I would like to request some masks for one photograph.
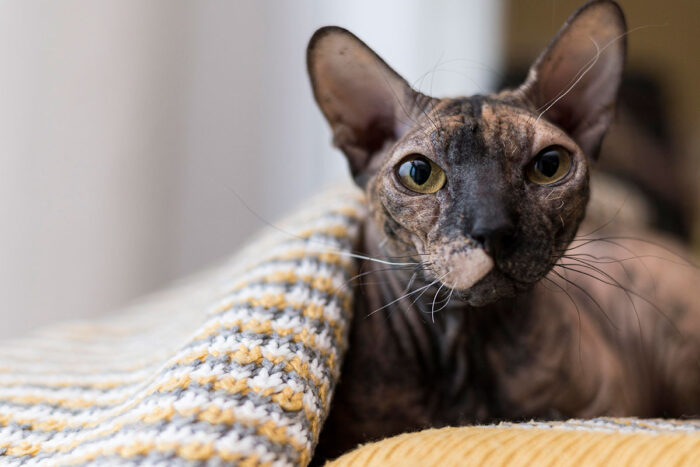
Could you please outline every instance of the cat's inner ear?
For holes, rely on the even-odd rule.
[[[417,101],[418,93],[367,46],[349,31],[333,26],[319,29],[311,38],[307,51],[307,65],[315,98],[332,129],[334,144],[345,153],[354,177],[360,184],[365,179],[366,171],[373,157],[388,143],[396,141],[411,124],[411,113]]]
[[[527,78],[521,89],[536,108],[536,112],[568,133],[589,157],[595,158],[604,135],[613,117],[615,101],[622,74],[626,50],[626,26],[623,13],[615,2],[608,0],[596,0],[587,3],[572,15],[531,68]]]

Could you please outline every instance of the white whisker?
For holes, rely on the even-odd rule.
[[[445,284],[443,282],[438,289],[433,299],[431,307],[431,319],[434,324],[434,322],[435,304],[438,296],[441,290]]]
[[[405,294],[372,312],[367,315],[367,317],[371,316],[377,312],[390,306],[397,302],[422,290],[425,290],[440,280],[438,279],[433,282],[408,293]]]
[[[614,40],[610,41],[602,50],[598,45],[589,35],[589,38],[596,48],[596,54],[577,74],[580,75],[575,80],[572,85],[558,96],[550,103],[546,107],[538,116],[535,121],[536,125],[540,118],[558,102],[573,90],[574,88],[587,73],[594,67],[598,60],[602,51],[615,41]]]

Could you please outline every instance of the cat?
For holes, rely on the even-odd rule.
[[[354,180],[365,192],[370,214],[363,231],[361,253],[393,264],[366,261],[361,268],[373,278],[357,294],[349,348],[329,415],[322,430],[314,463],[334,457],[363,442],[423,428],[514,420],[604,416],[700,416],[700,297],[696,269],[672,255],[659,260],[659,239],[641,243],[627,238],[640,233],[617,232],[617,237],[601,237],[594,232],[576,236],[584,218],[589,197],[589,173],[613,114],[626,52],[626,22],[621,8],[612,0],[592,0],[575,11],[535,62],[522,86],[490,95],[437,99],[415,91],[373,51],[350,32],[338,27],[323,27],[312,36],[307,51],[307,65],[314,96],[333,132],[333,142],[345,155]]]

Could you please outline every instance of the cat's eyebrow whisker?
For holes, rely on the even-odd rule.
[[[377,65],[377,67],[390,91],[393,95],[396,101],[401,108],[403,112],[414,125],[417,121],[408,110],[391,85],[386,75],[386,71]],[[433,126],[437,129],[437,125],[435,123],[430,117],[422,105],[417,102],[417,100],[422,94],[417,92],[413,101],[413,106],[419,108],[426,118],[430,121]],[[408,122],[399,121],[404,124]]]
[[[443,63],[440,68],[436,68],[425,73],[424,76],[426,76],[429,74],[436,74],[437,72],[446,73],[450,73],[455,74],[464,78],[474,85],[474,89],[479,93],[489,93],[486,89],[479,85],[479,84],[473,77],[466,73],[459,70],[448,68],[441,67],[447,63]],[[431,80],[431,87],[430,94],[432,94],[432,77]]]
[[[429,101],[433,99],[428,95],[423,94],[419,89],[415,95],[413,101],[413,106],[420,109],[423,114],[437,132],[439,130],[439,126],[430,116],[428,111],[433,109],[426,110],[422,104],[418,103],[418,99],[422,96],[426,97]],[[431,71],[427,71],[423,76],[419,78],[421,82],[421,87],[424,80]],[[439,66],[440,58],[436,62],[435,67]],[[431,90],[430,94],[432,94],[432,80],[431,83]]]
[[[633,28],[613,38],[601,48],[592,37],[588,36],[591,41],[596,48],[596,53],[574,76],[567,86],[551,100],[543,105],[547,107],[539,114],[534,123],[535,125],[543,115],[560,100],[573,90],[574,88],[580,81],[595,65],[599,59],[600,55],[609,47],[621,39],[638,30],[651,27],[662,27],[668,24],[661,25],[644,25]],[[542,106],[536,110],[541,110]]]
[[[595,47],[596,48],[596,52],[593,58],[588,61],[575,76],[572,84],[567,88],[561,92],[550,102],[546,104],[544,110],[541,111],[534,122],[536,125],[540,118],[558,102],[573,90],[574,88],[580,81],[595,65],[600,57],[601,51],[608,47],[614,41],[610,41],[602,50],[594,39],[589,36],[589,38]]]
[[[546,201],[554,201],[559,200],[564,197],[564,192],[565,191],[561,190],[557,192],[561,195],[560,196],[556,198],[550,199],[550,196],[556,192],[553,190],[551,191],[550,191],[544,199]]]

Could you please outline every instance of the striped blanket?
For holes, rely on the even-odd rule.
[[[353,273],[354,261],[344,254],[352,250],[364,212],[361,194],[353,189],[327,193],[275,229],[271,229],[222,266],[160,295],[152,297],[116,316],[100,320],[53,325],[25,338],[3,342],[0,346],[0,463],[12,465],[192,465],[192,461],[212,465],[233,462],[239,465],[305,465],[309,462],[330,402],[347,339],[352,300],[346,283]]]
[[[91,321],[52,325],[29,336],[0,343],[0,465],[68,465],[305,465],[309,463],[330,403],[346,344],[353,299],[348,283],[354,273],[355,263],[351,256],[366,212],[360,191],[349,188],[328,193],[307,204],[307,208],[269,230],[221,266],[141,302],[115,316]],[[700,425],[688,422],[599,419],[591,422],[573,421],[563,424],[528,424],[434,430],[398,437],[362,447],[338,460],[338,465],[422,465],[537,465],[618,464],[669,460],[690,465],[700,457]]]

